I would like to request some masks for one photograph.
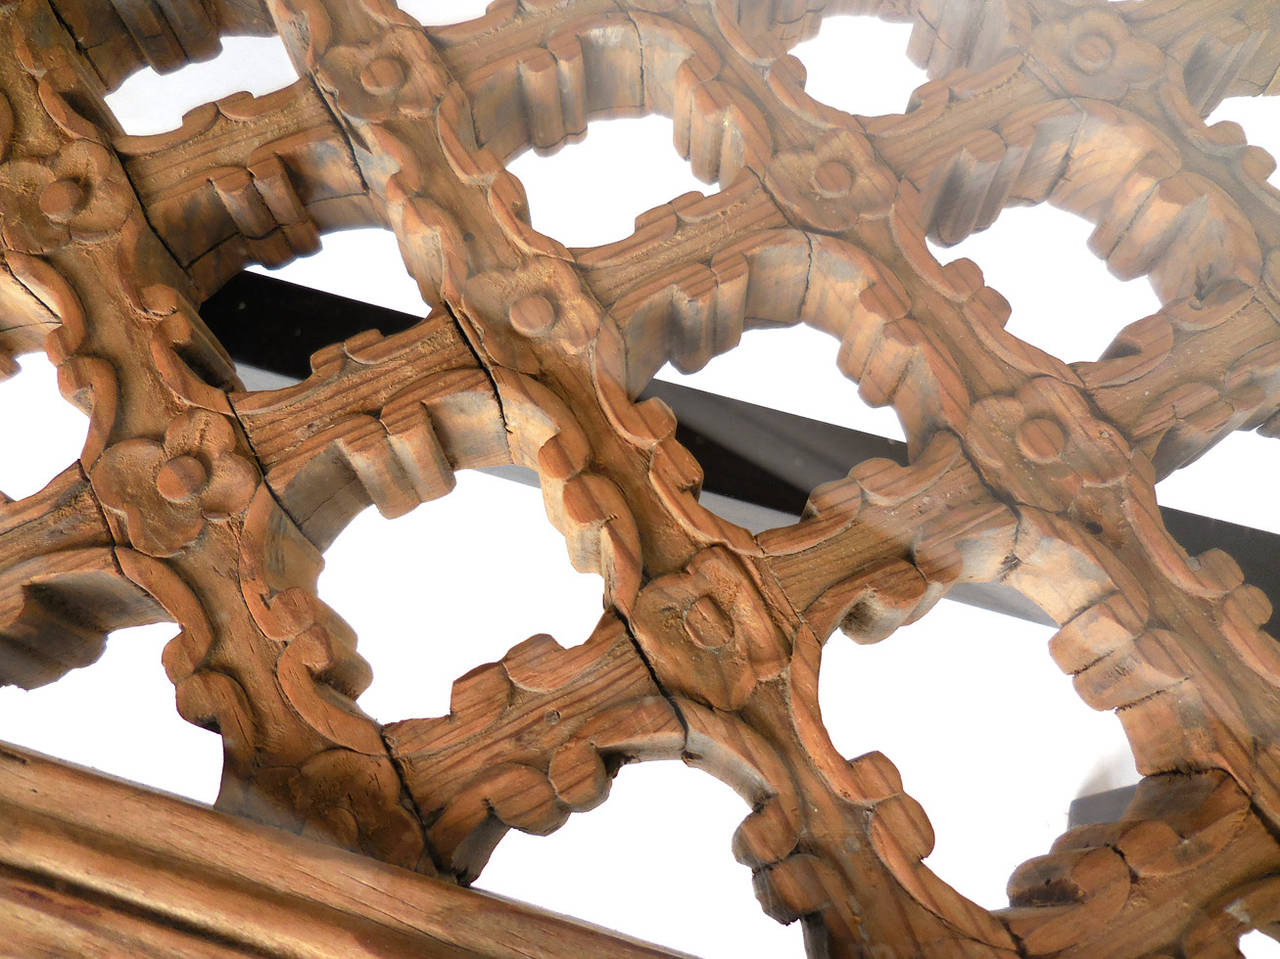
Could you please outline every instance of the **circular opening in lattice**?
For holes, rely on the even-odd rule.
[[[914,90],[927,80],[927,74],[908,59],[907,51],[913,27],[908,23],[892,23],[873,16],[846,16],[823,18],[817,36],[796,45],[790,52],[803,63],[806,73],[805,92],[814,99],[834,108],[857,115],[872,116],[904,113]]]
[[[535,473],[512,467],[490,473],[467,470],[456,474],[457,485],[446,497],[424,504],[406,516],[387,521],[371,508],[354,520],[325,552],[325,568],[318,582],[319,595],[345,618],[359,636],[359,653],[373,666],[373,682],[357,701],[364,710],[381,721],[448,715],[452,683],[472,668],[496,660],[530,636],[546,632],[562,647],[578,646],[590,636],[600,617],[600,579],[574,571],[566,560],[563,536],[547,521]]]
[[[468,23],[484,16],[491,0],[400,0],[397,5],[400,10],[410,15],[425,27],[440,27]]]
[[[870,407],[856,395],[857,385],[838,369],[840,341],[810,325],[796,324],[792,326],[746,331],[737,345],[696,370],[682,371],[669,362],[656,373],[655,379],[757,405],[852,430],[858,430],[905,444],[906,438],[893,407]]]
[[[1261,95],[1252,97],[1232,97],[1224,99],[1214,108],[1205,121],[1216,133],[1237,143],[1244,142],[1267,153],[1265,157],[1252,150],[1248,165],[1250,174],[1256,177],[1265,172],[1267,182],[1280,189],[1280,168],[1276,167],[1276,157],[1280,156],[1280,104],[1274,96]],[[1238,125],[1239,131],[1230,128],[1230,124]],[[1218,124],[1227,124],[1226,129]]]
[[[254,96],[263,96],[295,82],[298,78],[279,37],[230,37],[221,38],[222,49],[213,59],[189,64],[172,73],[160,74],[150,67],[139,69],[105,99],[126,134],[139,136],[164,133],[179,128],[189,110],[245,90]]]
[[[641,395],[659,398],[674,410],[678,424],[676,438],[696,457],[704,472],[701,503],[722,517],[755,532],[796,522],[814,487],[844,477],[857,462],[876,456],[906,463],[906,441],[893,407],[871,408],[857,396],[857,386],[837,369],[838,341],[811,326],[797,325],[778,329],[747,331],[738,345],[692,373],[683,374],[668,362]]]
[[[1103,357],[1106,368],[1092,372],[1099,381],[1112,381],[1158,359],[1164,351],[1164,330],[1171,324],[1206,330],[1240,309],[1236,301],[1267,272],[1258,236],[1237,196],[1186,166],[1172,142],[1143,119],[1097,100],[1070,98],[1012,113],[992,126],[955,139],[941,151],[910,162],[905,174],[919,188],[919,204],[926,233],[950,246],[991,225],[1007,208],[1045,202],[1080,215],[1094,225],[1087,244],[1121,280],[1147,276],[1162,307],[1160,314],[1126,327]],[[1020,245],[1048,263],[1054,260],[1043,252],[1044,233],[1021,231]],[[991,86],[968,94],[975,103],[1008,79],[997,70],[985,79]],[[1070,31],[1087,29],[1087,16],[1071,21]],[[925,116],[940,103],[918,105]]]
[[[0,380],[0,448],[15,452],[0,459],[0,495],[14,500],[30,496],[45,488],[53,479],[79,460],[90,424],[85,414],[60,394],[56,369],[42,354],[32,353],[20,358],[18,374]]]
[[[1280,446],[1275,437],[1256,432],[1235,431],[1224,437],[1198,459],[1173,471],[1157,484],[1157,496],[1164,526],[1192,557],[1212,549],[1223,549],[1239,564],[1245,582],[1262,590],[1269,597],[1280,596],[1280,577],[1274,560],[1280,545],[1280,511],[1275,502],[1273,480],[1280,465]],[[1262,629],[1274,636],[1280,623],[1274,610]]]
[[[88,668],[73,670],[54,683],[29,691],[14,687],[0,687],[0,739],[129,780],[209,804],[217,797],[222,769],[222,738],[181,719],[174,706],[174,689],[161,664],[161,653],[176,631],[172,623],[156,624],[111,632],[101,657]]]
[[[528,151],[510,162],[507,168],[520,179],[527,196],[533,228],[571,247],[599,247],[615,243],[619,248],[643,222],[661,214],[663,207],[678,196],[685,205],[700,202],[707,186],[695,177],[689,164],[671,147],[672,125],[667,117],[654,115],[592,122],[581,141],[567,146],[551,157]]]
[[[708,959],[772,959],[803,954],[800,923],[783,926],[764,914],[752,894],[750,876],[730,853],[729,834],[745,812],[742,800],[718,780],[674,762],[660,761],[624,766],[613,782],[608,801],[596,809],[575,815],[554,834],[541,838],[512,832],[498,847],[476,885],[488,891],[534,903]]]
[[[405,269],[395,234],[381,228],[357,228],[325,234],[318,252],[276,268],[250,266],[250,271],[302,286],[400,313],[420,317],[426,310],[417,284]],[[347,335],[360,331],[349,328]]]
[[[837,750],[851,759],[873,751],[883,752],[899,769],[906,793],[922,804],[933,826],[935,844],[924,864],[959,892],[990,910],[1007,907],[1006,885],[1015,867],[1034,855],[1042,855],[1067,828],[1073,800],[1080,800],[1085,817],[1110,791],[1132,785],[1138,778],[1123,730],[1113,715],[1089,710],[1044,650],[1053,628],[945,599],[921,618],[880,643],[864,647],[834,636],[823,650],[819,692],[823,721]]]
[[[809,492],[820,484],[841,478],[861,461],[878,457],[905,464],[907,447],[899,438],[910,434],[891,405],[902,377],[903,356],[881,332],[887,324],[884,316],[865,307],[864,293],[884,276],[873,261],[852,244],[791,229],[760,230],[700,264],[678,263],[604,299],[624,342],[625,368],[621,374],[630,395],[660,398],[675,411],[679,438],[703,465],[706,504],[727,519],[754,531],[791,523],[805,507]],[[691,393],[684,383],[671,384],[672,373],[693,374],[692,382],[709,384],[720,396]],[[715,498],[726,494],[772,511],[757,515]],[[925,406],[912,405],[913,415],[922,416]],[[870,384],[858,383],[868,370]]]
[[[984,281],[1008,300],[1011,312],[1006,331],[1066,362],[1102,357],[1121,329],[1159,310],[1162,304],[1144,277],[1122,281],[1088,248],[1093,226],[1083,218],[1047,204],[1005,209],[993,225],[945,249],[931,244],[935,256],[943,263],[965,256],[982,268]]]
[[[639,232],[674,215],[674,210],[655,207],[678,197],[681,215],[695,215],[703,184],[718,183],[727,190],[770,161],[773,139],[759,107],[731,88],[721,56],[676,17],[634,17],[622,10],[602,12],[589,22],[511,51],[508,57],[476,72],[468,83],[469,111],[455,132],[511,165],[524,184],[535,227],[564,244],[596,246],[628,235],[633,220]],[[590,210],[599,217],[612,200],[626,208],[607,230],[573,232],[583,221],[555,224],[533,160],[514,158],[530,149],[546,155],[586,137],[596,149],[576,151],[577,168],[562,158],[555,164],[567,189],[554,203]],[[493,10],[503,26],[519,22],[526,12],[516,5]],[[676,156],[686,157],[696,181],[659,145],[670,137]],[[625,253],[625,240],[609,250],[616,255]],[[523,198],[516,198],[516,214],[523,215]],[[670,118],[671,127],[650,114]]]
[[[310,373],[312,355],[325,348],[372,329],[388,335],[405,331],[421,320],[426,310],[418,285],[404,268],[395,235],[381,228],[350,229],[325,235],[318,252],[273,269],[253,265],[203,303],[200,314],[235,360],[238,372],[249,389],[275,389],[302,379]]]
[[[1202,456],[1163,479],[1157,484],[1157,497],[1162,507],[1280,535],[1280,512],[1275,501],[1274,478],[1280,474],[1280,444],[1275,437],[1256,432],[1235,431],[1224,437]]]

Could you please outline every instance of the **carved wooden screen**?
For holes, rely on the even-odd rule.
[[[542,833],[602,801],[621,762],[676,756],[731,783],[752,807],[732,842],[770,916],[803,921],[811,954],[844,956],[1233,956],[1238,933],[1280,919],[1279,656],[1262,628],[1272,607],[1221,551],[1189,558],[1161,526],[1152,485],[1235,429],[1275,429],[1280,382],[1280,202],[1265,181],[1274,164],[1233,126],[1201,120],[1223,96],[1275,92],[1280,58],[1280,10],[1272,0],[704,0],[499,0],[480,21],[429,30],[380,0],[0,0],[0,206],[3,258],[0,353],[48,349],[65,394],[92,416],[84,454],[40,494],[0,506],[0,679],[30,688],[96,659],[109,629],[168,618],[182,626],[164,655],[183,717],[221,732],[226,750],[219,808],[450,880],[474,878],[508,827]],[[998,582],[1023,592],[1062,625],[1049,650],[1091,707],[1119,711],[1145,779],[1122,821],[1074,830],[1011,878],[1011,908],[993,914],[962,898],[920,863],[933,843],[927,818],[880,753],[846,761],[828,742],[815,699],[823,644],[839,629],[861,643],[882,640],[961,582]],[[378,726],[352,703],[370,679],[350,631],[313,591],[321,550],[370,502],[391,517],[450,490],[454,470],[507,463],[533,468],[575,566],[601,574],[606,612],[586,644],[566,650],[537,637],[456,682],[450,716]],[[634,397],[663,362],[696,369],[754,326],[808,322],[841,340],[840,365],[872,405],[893,404],[910,439],[911,463],[854,462],[848,478],[814,491],[802,523],[753,536],[699,506],[700,466],[676,440],[669,409]],[[245,392],[196,307],[249,262],[276,264],[316,250],[321,233],[360,225],[391,227],[431,314],[403,334],[366,333],[319,352],[306,382],[274,392]],[[956,242],[1014,204],[1052,202],[1096,222],[1092,245],[1121,276],[1150,275],[1164,308],[1127,326],[1100,361],[1067,364],[1004,332],[1008,305],[967,259],[939,266],[924,235]],[[503,162],[524,149],[550,150],[582,133],[590,117],[648,112],[674,117],[677,148],[721,193],[677,200],[644,216],[629,240],[575,251],[530,228],[521,187]],[[790,47],[840,11],[913,21],[913,55],[932,75],[905,115],[857,119],[809,99]],[[125,137],[101,97],[143,64],[166,70],[215,53],[222,33],[281,36],[303,79],[268,97],[235,96],[194,111],[172,135]]]

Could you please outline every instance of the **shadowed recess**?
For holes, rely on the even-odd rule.
[[[272,374],[265,379],[256,372],[247,375],[246,384],[250,389],[272,388],[305,378],[310,371],[310,356],[324,347],[373,328],[387,336],[410,328],[427,313],[416,284],[403,268],[394,234],[378,228],[348,230],[324,236],[320,251],[273,270],[255,266],[235,277],[201,306],[201,316],[237,362]]]

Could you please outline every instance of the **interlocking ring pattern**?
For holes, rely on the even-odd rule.
[[[57,364],[63,392],[92,416],[84,455],[38,495],[0,505],[0,680],[31,688],[96,659],[109,629],[166,618],[181,624],[164,657],[184,717],[222,733],[226,763],[218,806],[433,875],[473,878],[508,827],[543,833],[604,798],[622,761],[677,756],[731,783],[752,807],[732,842],[770,916],[803,922],[813,956],[1233,956],[1239,932],[1280,920],[1280,655],[1262,630],[1272,608],[1223,552],[1188,557],[1162,527],[1152,485],[1235,429],[1280,430],[1280,201],[1265,181],[1274,164],[1233,126],[1202,121],[1222,97],[1280,90],[1280,8],[1267,0],[498,0],[479,21],[425,30],[388,0],[0,0],[0,358],[44,347]],[[1050,652],[1091,707],[1119,712],[1146,780],[1120,822],[1074,829],[1011,878],[1011,908],[992,913],[964,899],[920,863],[933,844],[929,822],[882,754],[846,760],[830,745],[815,700],[822,645],[838,628],[863,643],[885,638],[960,582],[999,582],[1022,591],[1060,624]],[[454,470],[504,463],[533,467],[575,567],[602,575],[606,612],[587,643],[567,650],[539,636],[455,683],[450,716],[379,726],[352,703],[370,678],[350,630],[314,594],[320,551],[369,503],[393,517],[451,489]],[[840,366],[873,405],[893,404],[910,438],[910,466],[869,461],[814,493],[801,523],[753,536],[699,506],[700,466],[676,441],[669,409],[634,397],[663,362],[696,369],[755,326],[807,322],[840,339]],[[245,392],[196,306],[249,262],[277,264],[316,249],[322,233],[361,224],[390,227],[432,313],[405,334],[364,334],[317,353],[309,379],[281,391]],[[1100,360],[1068,365],[1005,332],[1008,307],[969,260],[939,266],[923,239],[961,240],[1012,204],[1048,201],[1094,221],[1093,246],[1121,276],[1150,275],[1164,307],[1125,328]],[[503,162],[528,147],[547,151],[581,134],[592,117],[649,112],[672,116],[677,149],[722,192],[650,211],[629,240],[572,251],[530,228],[522,189]],[[912,54],[931,74],[904,116],[852,117],[807,97],[802,66],[786,53],[827,14],[852,12],[913,21]],[[279,33],[302,79],[267,97],[234,96],[196,110],[170,135],[124,136],[101,97],[143,64],[166,70],[212,54],[228,33]]]

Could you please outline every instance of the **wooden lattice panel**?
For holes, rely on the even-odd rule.
[[[678,757],[731,783],[752,807],[732,842],[770,916],[803,920],[810,954],[842,956],[1233,956],[1238,933],[1280,920],[1280,655],[1262,630],[1272,606],[1221,551],[1189,558],[1162,526],[1152,485],[1235,429],[1280,430],[1280,201],[1265,181],[1274,164],[1232,125],[1202,122],[1222,97],[1280,90],[1280,8],[1271,0],[734,0],[498,0],[480,21],[427,30],[383,0],[0,0],[1,355],[47,348],[65,394],[92,416],[84,455],[38,495],[0,505],[0,679],[31,688],[96,659],[109,629],[168,618],[182,626],[164,656],[184,717],[222,733],[226,756],[219,807],[432,875],[473,878],[508,827],[543,833],[606,798],[611,775],[626,760]],[[961,582],[998,582],[1021,591],[1061,624],[1050,651],[1091,707],[1119,712],[1145,780],[1121,822],[1075,829],[1012,876],[1010,909],[990,913],[957,894],[920,863],[933,844],[929,822],[882,754],[846,760],[830,745],[816,703],[822,645],[839,629],[861,643],[884,639]],[[456,682],[450,716],[378,725],[352,703],[370,678],[350,630],[314,594],[321,551],[369,503],[391,517],[450,490],[455,470],[507,463],[534,468],[575,567],[602,575],[606,613],[586,644],[566,650],[538,636]],[[669,409],[634,397],[664,361],[691,370],[734,346],[745,328],[808,322],[841,340],[840,365],[872,405],[893,404],[910,439],[910,466],[869,460],[813,494],[801,523],[753,536],[699,506],[700,466],[676,441]],[[405,334],[363,334],[317,353],[310,378],[289,389],[245,393],[196,306],[249,262],[276,264],[315,250],[323,233],[362,224],[390,227],[432,313]],[[1096,223],[1092,246],[1120,276],[1150,275],[1164,308],[1127,326],[1101,360],[1068,365],[1005,332],[1008,306],[969,260],[939,266],[923,238],[953,242],[991,223],[1007,204],[1052,202]],[[575,251],[533,230],[507,158],[579,137],[590,117],[647,112],[672,116],[677,148],[721,193],[680,198],[643,216],[629,240]],[[931,72],[905,115],[857,119],[808,98],[792,47],[827,14],[855,12],[913,21],[912,55]],[[277,33],[302,79],[269,97],[234,96],[196,110],[170,135],[124,136],[101,97],[139,66],[169,69],[216,52],[221,33]]]

